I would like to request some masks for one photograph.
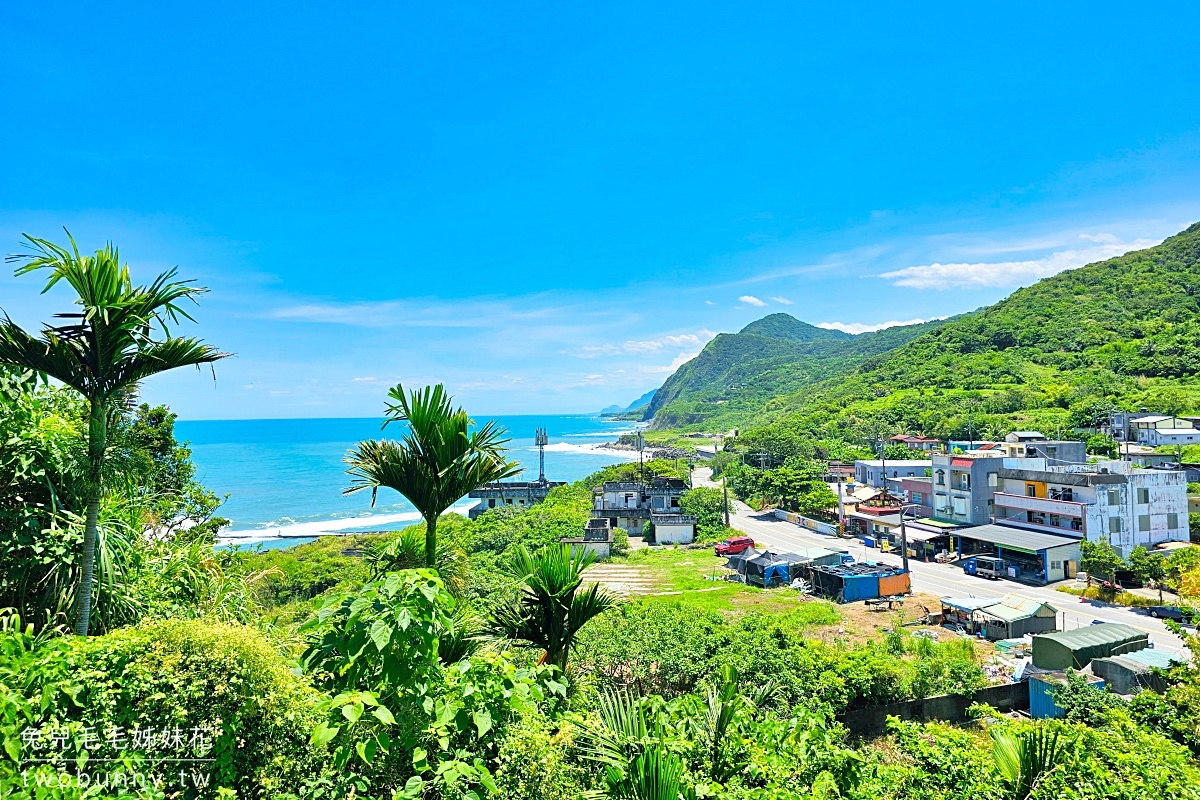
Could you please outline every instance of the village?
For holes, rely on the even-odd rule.
[[[1189,539],[1189,484],[1200,481],[1200,464],[1182,463],[1163,448],[1200,442],[1199,419],[1160,414],[1114,414],[1106,432],[1118,442],[1120,458],[1089,458],[1084,441],[1049,438],[1038,431],[1013,431],[1001,441],[947,441],[901,433],[887,440],[925,458],[881,458],[829,463],[825,479],[838,504],[808,516],[782,509],[754,509],[724,494],[726,528],[744,534],[715,543],[711,579],[832,600],[839,604],[861,603],[867,612],[905,612],[932,638],[938,628],[991,643],[1012,684],[1023,688],[1004,702],[1040,718],[1062,714],[1051,699],[1051,687],[1073,669],[1126,695],[1162,682],[1155,672],[1185,661],[1186,651],[1157,618],[1185,619],[1182,611],[1166,603],[1137,610],[1089,602],[1057,590],[1111,582],[1083,571],[1083,542],[1104,542],[1125,559],[1138,547],[1161,554],[1192,546]],[[682,512],[684,495],[694,486],[720,487],[703,462],[717,451],[701,449],[689,481],[638,471],[639,479],[607,482],[593,490],[591,517],[578,535],[560,541],[597,557],[596,578],[628,593],[647,587],[626,567],[602,565],[617,554],[617,536],[635,549],[651,546],[699,547],[696,515]],[[543,471],[536,482],[490,484],[470,494],[481,501],[471,516],[502,504],[524,507],[542,501],[559,482],[548,481]],[[1151,598],[1157,586],[1138,588]],[[720,438],[733,443],[736,431]],[[1134,581],[1128,574],[1111,577]]]

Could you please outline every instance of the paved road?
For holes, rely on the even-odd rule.
[[[997,598],[1009,592],[1015,592],[1047,601],[1060,610],[1059,625],[1061,629],[1071,629],[1092,624],[1093,620],[1125,623],[1148,633],[1156,649],[1187,654],[1181,639],[1170,633],[1161,621],[1122,607],[1086,602],[1048,587],[1033,587],[1004,580],[992,580],[964,574],[961,567],[910,560],[913,590],[941,596]],[[784,551],[798,547],[831,547],[849,550],[856,559],[900,565],[900,556],[865,547],[858,539],[841,539],[820,534],[776,518],[771,514],[758,513],[731,497],[731,526],[770,548]],[[694,485],[713,485],[709,468],[698,468],[693,476]]]

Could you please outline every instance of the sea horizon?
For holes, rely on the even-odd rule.
[[[404,527],[421,519],[415,508],[394,490],[381,489],[372,508],[369,491],[346,496],[342,490],[350,484],[342,458],[357,441],[382,437],[382,417],[329,417],[219,420],[176,420],[176,438],[189,444],[200,482],[220,497],[228,496],[218,513],[232,521],[220,534],[221,544],[253,544],[265,547],[288,547],[319,536]],[[576,481],[609,464],[637,458],[632,452],[604,449],[599,445],[638,428],[637,423],[608,419],[595,414],[529,415],[490,416],[510,431],[509,456],[524,468],[513,480],[537,479],[538,453],[534,441],[535,429],[546,427],[549,439],[545,454],[547,480]],[[465,514],[474,502],[463,498],[449,510]]]

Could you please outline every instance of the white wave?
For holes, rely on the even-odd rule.
[[[367,513],[354,517],[304,522],[295,522],[285,517],[270,523],[265,523],[256,529],[235,531],[225,530],[218,535],[218,544],[244,544],[283,538],[307,538],[328,535],[350,535],[366,528],[376,530],[398,523],[410,523],[420,520],[421,516],[417,511],[386,514]],[[464,514],[475,504],[471,503],[456,505],[447,510],[453,513]]]
[[[546,452],[554,452],[574,454],[601,455],[610,457],[637,460],[637,451],[620,450],[606,448],[602,445],[574,444],[561,442],[545,446]]]

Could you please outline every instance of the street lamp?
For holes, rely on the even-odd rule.
[[[904,516],[907,509],[914,508],[919,508],[921,504],[911,503],[900,505],[900,542],[902,558],[902,565],[905,572],[909,572],[909,561],[906,531],[904,521]]]

